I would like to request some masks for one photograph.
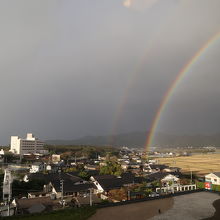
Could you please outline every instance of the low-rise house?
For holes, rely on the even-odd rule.
[[[65,196],[69,196],[71,195],[76,197],[82,195],[82,196],[87,195],[90,193],[90,190],[94,191],[92,190],[95,188],[94,184],[86,182],[80,182],[74,183],[67,181],[63,181],[63,195]],[[61,198],[62,194],[62,186],[60,181],[52,181],[49,186],[51,187],[51,193],[55,195],[56,198]]]
[[[165,169],[169,167],[168,166],[163,164],[151,164],[149,165],[152,173],[157,172],[161,172]]]
[[[55,206],[59,206],[59,201],[53,200],[49,197],[37,197],[39,198],[26,199],[28,198],[22,199],[17,199],[13,202],[16,204],[17,210],[17,214],[29,214],[40,213],[45,211],[49,211],[53,210]]]
[[[0,151],[0,155],[3,156],[5,155],[4,149],[1,149]]]
[[[179,184],[180,183],[180,179],[176,176],[171,174],[166,175],[163,179],[162,177],[161,182],[162,186],[169,186],[171,184]]]
[[[163,172],[180,172],[181,168],[175,167],[170,167],[163,169]]]
[[[173,173],[159,172],[155,172],[157,173],[153,173],[147,176],[147,179],[151,182],[155,181],[159,181],[160,182],[162,186],[167,186],[173,184],[179,184],[181,173],[176,173],[178,172]]]
[[[89,193],[90,190],[95,188],[94,184],[86,181],[77,176],[75,176],[75,173],[68,172],[70,173],[48,173],[50,174],[35,173],[27,175],[24,177],[24,181],[27,182],[30,180],[43,180],[45,183],[44,187],[42,190],[41,194],[52,195],[56,198],[60,198],[61,197],[62,189],[63,187],[63,194],[64,196],[71,195],[76,196]],[[35,196],[33,192],[30,196],[32,197],[36,197],[36,194]]]
[[[49,195],[42,191],[37,192],[35,191],[33,192],[28,192],[28,198],[31,199],[31,198],[44,197],[49,196]]]
[[[61,160],[61,156],[56,154],[52,154],[51,157],[52,163],[56,164],[60,162]]]
[[[83,167],[87,170],[98,170],[99,168],[99,166],[95,165],[87,164]]]
[[[105,161],[101,161],[99,164],[100,167],[108,165],[107,164],[107,162]]]
[[[46,167],[44,163],[40,162],[34,162],[36,163],[32,164],[29,172],[31,173],[35,173],[44,171]]]
[[[129,156],[128,155],[124,155],[123,154],[122,159],[129,159]]]
[[[141,165],[140,164],[131,162],[129,165],[130,168],[133,169],[140,169]]]
[[[97,189],[94,191],[97,193],[101,193],[108,194],[109,191],[115,189],[119,189],[125,186],[131,186],[143,182],[143,178],[135,177],[133,174],[129,173],[125,173],[118,177],[117,177],[113,175],[103,175],[93,176],[90,178],[96,187]]]
[[[212,173],[205,175],[205,182],[210,182],[212,184],[216,185],[220,185],[220,172],[215,172],[213,173]]]
[[[144,173],[152,173],[152,170],[150,166],[148,165],[150,164],[143,166],[142,170],[143,170]]]
[[[121,167],[125,172],[129,167],[128,163],[124,162],[121,163]]]
[[[142,163],[142,160],[141,159],[137,159],[136,162],[140,164]]]
[[[4,163],[4,155],[0,155],[0,163]]]

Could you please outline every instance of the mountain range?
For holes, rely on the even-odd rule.
[[[45,144],[54,145],[80,145],[101,146],[113,146],[117,147],[126,146],[130,147],[141,148],[145,146],[148,133],[144,132],[131,132],[129,133],[125,133],[112,136],[87,136],[80,138],[72,140],[47,140]],[[186,147],[190,146],[195,147],[204,147],[209,146],[220,147],[220,134],[206,135],[199,134],[197,135],[176,135],[161,133],[156,133],[154,141],[154,147]]]

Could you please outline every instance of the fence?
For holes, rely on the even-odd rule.
[[[129,204],[142,202],[155,200],[168,198],[178,196],[194,193],[199,192],[205,191],[202,189],[195,189],[197,190],[189,191],[181,191],[171,194],[163,195],[156,197],[148,197],[140,199],[130,200],[114,203],[101,203],[96,205],[98,209],[99,208],[111,207],[125,205]]]
[[[186,185],[180,185],[174,184],[176,185],[164,187],[158,188],[156,188],[156,192],[159,193],[175,192],[186,191],[196,190],[197,186],[196,188],[196,184]]]

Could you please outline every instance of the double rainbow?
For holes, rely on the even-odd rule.
[[[175,92],[175,90],[178,86],[184,77],[190,70],[193,66],[200,58],[203,55],[207,52],[209,48],[215,44],[218,39],[220,39],[220,32],[219,32],[216,34],[207,41],[204,46],[199,49],[189,61],[181,70],[163,97],[163,98],[158,109],[156,114],[153,120],[153,122],[151,126],[149,134],[146,141],[145,148],[146,151],[149,151],[151,146],[153,145],[154,137],[155,137],[155,133],[159,124],[163,113],[167,105],[168,105],[173,93]]]

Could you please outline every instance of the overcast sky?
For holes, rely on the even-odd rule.
[[[86,0],[21,0],[17,1],[7,0],[0,0],[0,71],[1,75],[0,86],[0,144],[8,144],[12,135],[24,136],[26,132],[32,132],[41,139],[72,139],[88,135],[103,135],[107,134],[149,130],[151,123],[163,96],[181,69],[200,48],[216,33],[220,30],[220,0]],[[175,91],[162,117],[158,130],[163,132],[180,134],[209,133],[220,133],[220,85],[220,44],[218,40],[201,58],[193,67]]]

